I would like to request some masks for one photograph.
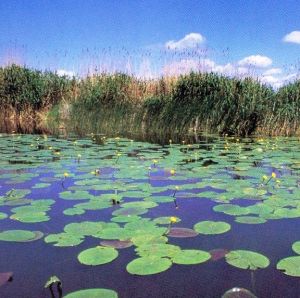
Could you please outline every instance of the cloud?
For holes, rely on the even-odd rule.
[[[178,49],[180,50],[188,48],[194,48],[205,41],[205,38],[199,33],[189,33],[183,38],[177,41],[171,40],[165,43],[165,47],[171,50]]]
[[[70,71],[63,69],[58,69],[56,72],[57,75],[60,76],[74,77],[75,75],[76,74],[72,71]]]
[[[299,44],[300,44],[300,31],[293,31],[283,37],[283,41],[286,42],[294,43]]]
[[[283,73],[281,72],[283,71],[279,68],[270,68],[272,69],[266,70],[263,74],[263,76],[275,75]]]
[[[264,68],[269,66],[272,64],[272,60],[268,57],[266,56],[256,55],[252,55],[247,57],[246,57],[239,61],[238,60],[238,65],[243,66],[252,66],[260,68]]]

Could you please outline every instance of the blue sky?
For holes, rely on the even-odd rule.
[[[213,0],[169,0],[143,0],[105,0],[0,0],[0,61],[2,65],[13,62],[24,64],[34,68],[58,70],[62,73],[66,71],[82,74],[88,71],[113,71],[122,70],[142,76],[153,76],[186,72],[191,69],[205,71],[214,71],[226,74],[249,75],[258,75],[267,83],[277,85],[298,75],[300,52],[300,0],[260,0]]]

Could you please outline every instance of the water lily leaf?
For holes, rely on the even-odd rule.
[[[119,223],[126,223],[128,222],[137,221],[141,219],[141,217],[134,215],[133,216],[129,215],[127,216],[117,216],[112,218],[111,221]]]
[[[300,254],[300,241],[297,241],[293,243],[292,248],[292,249],[295,253]]]
[[[231,265],[242,269],[246,269],[255,270],[261,268],[265,268],[269,266],[270,262],[268,258],[263,255],[256,252],[244,250],[232,250],[225,256],[226,260],[227,263]]]
[[[130,207],[128,208],[121,208],[117,210],[116,210],[111,214],[114,216],[125,216],[132,215],[130,216],[136,215],[140,215],[144,214],[148,212],[148,209],[137,207]]]
[[[129,240],[122,240],[124,241],[118,240],[104,240],[99,243],[103,246],[112,247],[117,249],[121,249],[130,247],[134,244]]]
[[[148,243],[137,247],[135,250],[139,256],[144,257],[154,256],[157,257],[172,257],[176,255],[176,254],[180,252],[180,247],[175,245],[160,243]]]
[[[54,246],[62,247],[75,246],[76,246],[82,243],[84,240],[81,235],[77,236],[67,233],[59,233],[57,234],[51,234],[45,237],[44,240],[47,243],[55,243]]]
[[[132,207],[137,208],[143,208],[147,209],[148,208],[152,208],[158,206],[158,204],[154,202],[150,201],[139,201],[135,202],[131,202],[125,203],[122,204],[122,208],[128,208]]]
[[[229,250],[220,248],[216,248],[218,249],[213,249],[209,251],[209,252],[211,256],[211,260],[213,261],[217,261],[225,257],[225,255],[229,253]]]
[[[67,294],[64,298],[107,298],[118,298],[118,296],[117,292],[114,291],[109,289],[100,288],[97,288],[93,289],[86,289],[77,291]]]
[[[195,230],[187,228],[182,228],[178,227],[180,228],[170,228],[167,234],[168,237],[181,238],[185,238],[194,237],[198,235],[198,234]]]
[[[132,261],[126,266],[126,270],[131,274],[138,275],[150,275],[159,273],[165,271],[171,267],[172,263],[168,258],[163,258],[155,256],[146,256],[148,257],[144,257],[138,258]]]
[[[13,280],[13,273],[11,272],[3,272],[1,273],[0,274],[0,286],[1,286]]]
[[[202,234],[210,235],[217,234],[221,234],[226,232],[230,230],[231,228],[230,224],[220,221],[203,221],[194,225],[194,230],[199,233]]]
[[[7,218],[7,214],[6,213],[0,212],[0,220]]]
[[[160,225],[166,225],[170,224],[170,216],[167,216],[163,217],[159,217],[154,219],[153,222]],[[176,223],[181,221],[181,219],[177,217],[175,217],[176,219]]]
[[[0,233],[0,240],[2,241],[21,242],[35,240],[36,236],[36,235],[34,232],[26,230],[8,230]]]
[[[245,215],[250,213],[249,209],[245,207],[237,206],[239,205],[227,204],[221,204],[223,205],[218,205],[213,207],[213,210],[218,212],[222,212],[229,215]]]
[[[241,217],[237,217],[236,216],[235,221],[239,223],[250,224],[261,224],[266,222],[266,219],[258,217],[252,216],[239,216]]]
[[[96,247],[87,249],[81,252],[78,256],[78,258],[79,262],[85,265],[89,265],[94,266],[109,263],[118,257],[118,251],[115,249],[111,247],[98,246]]]
[[[279,270],[283,271],[284,274],[291,276],[300,277],[300,256],[294,256],[292,257],[288,257],[283,259],[278,262],[276,268]]]
[[[179,252],[173,257],[172,258],[173,263],[187,265],[199,264],[204,262],[210,259],[211,257],[211,255],[207,252],[200,250],[182,250]]]
[[[67,215],[71,216],[74,215],[80,215],[85,213],[85,210],[83,209],[78,208],[74,207],[72,208],[68,208],[63,211],[64,214]]]
[[[139,246],[147,244],[164,243],[166,243],[168,240],[168,238],[164,236],[160,236],[145,234],[141,234],[143,235],[134,236],[131,240],[135,246]]]

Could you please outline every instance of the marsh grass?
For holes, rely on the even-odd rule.
[[[13,127],[15,131],[28,132],[34,132],[35,128],[40,127],[52,132],[62,126],[81,135],[89,132],[126,135],[135,133],[171,135],[173,133],[184,134],[188,131],[215,133],[222,135],[233,135],[246,136],[254,134],[267,135],[299,135],[300,113],[300,82],[296,81],[275,91],[270,87],[250,78],[240,79],[227,77],[212,73],[192,73],[175,77],[164,77],[149,80],[141,79],[121,73],[110,74],[106,73],[97,74],[80,79],[61,76],[51,72],[43,72],[15,65],[0,68],[0,99],[1,127],[2,131],[10,131]],[[31,121],[24,121],[25,117]]]

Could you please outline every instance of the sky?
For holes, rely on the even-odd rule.
[[[277,87],[298,77],[300,66],[300,4],[299,0],[176,0],[20,0],[0,0],[0,66],[15,63],[43,70],[53,70],[60,74],[83,76],[89,73],[122,71],[127,73],[149,78],[165,75],[176,75],[191,71],[211,71],[230,76],[257,76],[262,82]]]

